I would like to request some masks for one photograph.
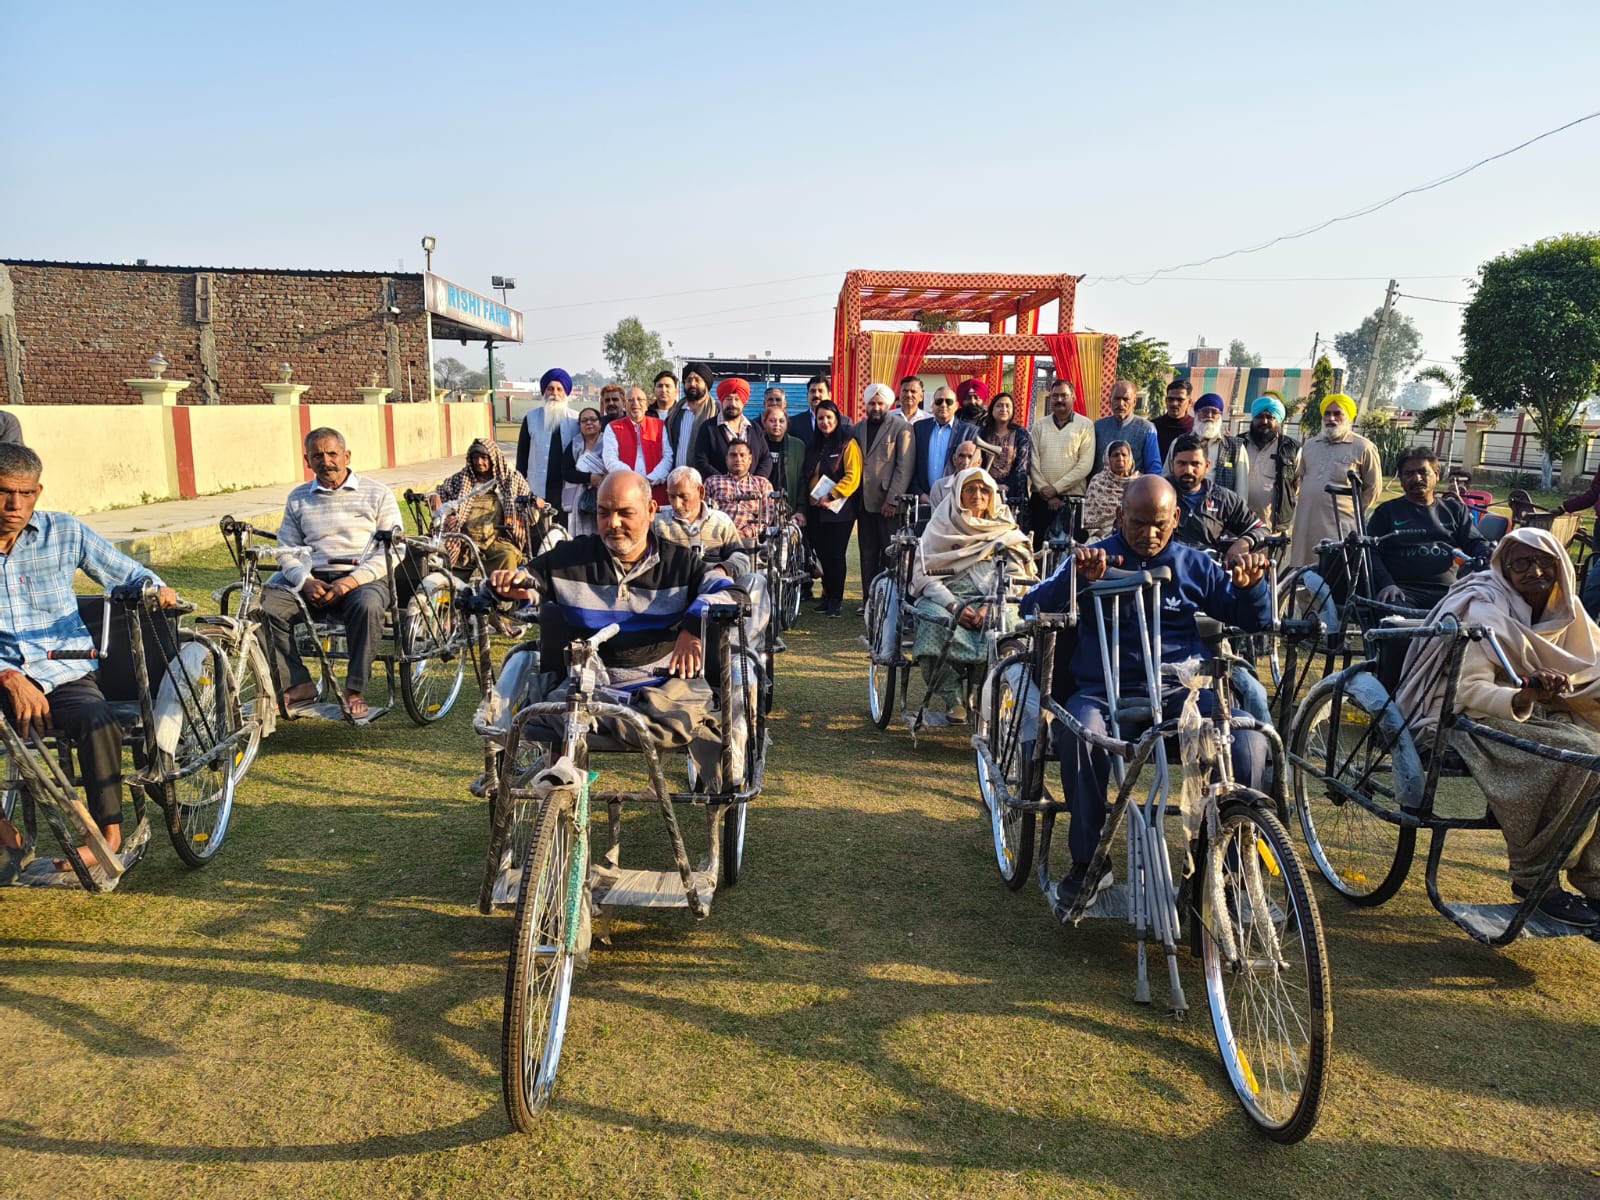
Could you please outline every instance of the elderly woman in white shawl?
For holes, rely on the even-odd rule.
[[[995,480],[981,467],[968,467],[956,474],[951,491],[933,512],[920,541],[912,572],[911,590],[918,613],[937,620],[918,620],[912,649],[931,692],[923,723],[935,727],[966,719],[963,710],[967,695],[980,684],[987,653],[982,634],[995,593],[998,560],[1005,558],[1012,580],[1036,579],[1030,542],[1001,501]]]
[[[1428,616],[1429,624],[1447,615],[1492,629],[1519,678],[1509,678],[1484,641],[1470,642],[1465,649],[1455,699],[1456,710],[1486,726],[1540,744],[1587,755],[1600,754],[1600,632],[1578,601],[1573,565],[1559,542],[1546,530],[1519,527],[1498,543],[1487,571],[1460,579]],[[1507,840],[1513,894],[1524,898],[1563,841],[1570,839],[1588,794],[1600,777],[1578,765],[1553,761],[1459,730],[1450,739],[1484,792]],[[1600,837],[1590,824],[1565,866],[1568,881],[1582,896],[1553,885],[1539,908],[1547,917],[1582,928],[1600,924]],[[1408,653],[1396,703],[1423,737],[1438,723],[1448,642],[1429,638],[1416,643]]]

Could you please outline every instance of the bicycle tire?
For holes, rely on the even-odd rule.
[[[569,1005],[574,961],[568,945],[568,903],[574,854],[578,844],[573,813],[563,793],[552,793],[542,804],[523,870],[524,885],[518,900],[511,951],[508,962],[503,1016],[501,1072],[505,1107],[513,1128],[525,1133],[534,1131],[537,1116],[550,1099],[559,1063]]]
[[[476,648],[468,645],[466,627],[455,607],[455,589],[452,581],[436,587],[419,591],[400,612],[395,640],[397,656],[411,660],[400,662],[401,697],[407,712],[415,724],[424,726],[442,719],[451,710],[464,682],[466,659]]]
[[[503,870],[525,858],[538,813],[533,798],[513,795],[513,791],[525,791],[529,780],[547,761],[548,751],[546,743],[524,740],[508,757],[505,751],[499,751],[493,774],[494,786],[490,794],[490,834],[479,900],[479,910],[486,915],[494,911],[495,884]]]
[[[1309,694],[1290,733],[1290,770],[1296,813],[1317,873],[1352,903],[1364,907],[1380,905],[1397,894],[1408,876],[1415,855],[1416,829],[1386,821],[1356,802],[1335,793],[1326,783],[1333,778],[1364,794],[1383,788],[1394,798],[1396,780],[1392,760],[1398,745],[1393,726],[1400,716],[1373,709],[1358,690],[1344,690],[1326,680]],[[1330,733],[1335,692],[1340,690],[1339,730]],[[1329,736],[1336,742],[1330,757]]]
[[[177,855],[190,868],[200,868],[212,861],[222,848],[229,829],[244,748],[242,744],[231,753],[176,778],[170,777],[187,770],[186,762],[239,730],[240,709],[234,699],[226,652],[220,644],[200,634],[181,629],[178,636],[180,656],[185,646],[202,643],[208,648],[203,663],[179,689],[182,719],[174,752],[157,751],[165,778],[161,793],[167,833]]]
[[[1314,1128],[1325,1091],[1333,1021],[1330,978],[1324,935],[1308,875],[1266,797],[1237,787],[1218,799],[1221,848],[1205,847],[1201,863],[1199,934],[1206,989],[1219,1053],[1228,1080],[1250,1120],[1275,1143],[1298,1143]],[[1218,895],[1241,942],[1235,963],[1224,962],[1224,947],[1219,945],[1215,907]],[[1255,920],[1251,877],[1261,885],[1255,892],[1270,919]],[[1219,861],[1224,876],[1213,886],[1207,875]]]
[[[721,821],[720,886],[729,887],[737,885],[743,875],[743,863],[747,824],[747,803],[732,803],[728,808]]]
[[[1005,803],[1001,790],[1028,801],[1037,797],[1028,796],[1025,778],[1029,765],[1020,736],[1025,709],[1015,692],[1010,671],[1002,670],[996,679],[991,712],[987,720],[988,746],[1002,777],[996,780],[981,753],[977,755],[977,773],[980,794],[988,811],[997,872],[1005,886],[1012,891],[1020,889],[1027,880],[1032,863],[1037,813]]]

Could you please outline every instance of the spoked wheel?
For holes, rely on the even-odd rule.
[[[989,814],[997,869],[1004,884],[1011,890],[1018,890],[1028,878],[1033,853],[1037,813],[1006,803],[1006,797],[1032,801],[1025,779],[1031,765],[1021,739],[1024,715],[1023,701],[1014,687],[1016,671],[1002,668],[995,681],[992,710],[986,717],[988,746],[999,772],[990,767],[981,753],[977,758],[978,786]]]
[[[895,702],[897,665],[871,663],[868,672],[870,711],[871,718],[877,729],[886,729],[892,717]]]
[[[1394,706],[1373,704],[1364,687],[1340,687],[1338,680],[1328,680],[1314,689],[1291,736],[1290,757],[1295,803],[1311,856],[1321,876],[1358,906],[1377,906],[1395,895],[1407,877],[1415,852],[1416,830],[1383,819],[1349,795],[1355,792],[1390,810],[1399,811],[1394,756],[1412,749]],[[1375,677],[1358,675],[1353,677],[1377,684]]]
[[[720,886],[735,886],[742,876],[742,865],[745,841],[748,805],[744,803],[733,803],[724,814],[721,825],[721,848],[720,853],[721,871]]]
[[[1207,847],[1200,907],[1200,937],[1207,995],[1220,1055],[1232,1087],[1252,1121],[1272,1140],[1289,1144],[1303,1139],[1315,1125],[1325,1086],[1332,1031],[1331,987],[1324,939],[1307,872],[1295,854],[1283,825],[1264,806],[1270,801],[1242,789],[1220,800],[1220,845]]]
[[[496,884],[503,872],[526,859],[538,811],[538,802],[527,793],[532,779],[548,762],[548,748],[545,743],[525,740],[511,753],[510,761],[506,762],[503,751],[497,765],[499,775],[491,781],[493,788],[490,794],[490,834],[479,904],[480,911],[487,914],[493,911]]]
[[[399,653],[407,660],[401,664],[401,693],[406,710],[417,725],[425,725],[443,718],[451,709],[463,683],[467,655],[474,649],[466,643],[466,624],[455,608],[454,584],[442,581],[435,586],[424,585],[401,612],[397,640]]]
[[[1269,652],[1270,672],[1274,687],[1273,710],[1281,724],[1286,728],[1296,706],[1308,689],[1332,670],[1334,656],[1328,639],[1338,634],[1338,614],[1327,586],[1309,565],[1294,569],[1279,581],[1277,601],[1279,623],[1287,623],[1289,630],[1297,630],[1272,639]]]
[[[581,904],[582,896],[572,896],[574,856],[577,841],[572,810],[562,793],[552,793],[542,806],[531,845],[523,866],[524,883],[517,907],[514,936],[507,973],[502,1035],[502,1080],[506,1110],[513,1126],[520,1132],[533,1132],[536,1116],[551,1096],[559,1063],[569,1003],[573,968],[572,945],[574,900]]]
[[[220,851],[228,830],[237,781],[243,775],[247,741],[219,755],[210,752],[238,730],[239,707],[231,696],[225,651],[202,636],[181,631],[179,653],[168,667],[169,681],[175,685],[182,716],[174,753],[162,756],[164,773],[178,776],[165,783],[163,800],[168,834],[179,857],[190,867],[203,867]]]

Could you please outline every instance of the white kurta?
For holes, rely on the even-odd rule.
[[[556,411],[548,401],[539,407],[530,411],[525,419],[525,425],[529,435],[529,447],[527,479],[534,496],[542,498],[546,496],[548,459],[551,437],[559,420],[562,447],[568,446],[577,432],[577,420],[569,405],[564,401]]]
[[[1361,473],[1363,484],[1359,494],[1364,512],[1370,508],[1383,486],[1381,461],[1374,445],[1360,434],[1352,434],[1346,441],[1332,442],[1323,432],[1303,445],[1296,474],[1298,502],[1292,531],[1291,567],[1314,563],[1316,545],[1320,540],[1338,537],[1354,528],[1354,510],[1350,498],[1327,495],[1324,489],[1327,484],[1347,485],[1347,471],[1354,468]]]

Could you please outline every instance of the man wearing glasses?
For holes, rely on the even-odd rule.
[[[910,487],[926,504],[934,483],[948,475],[956,448],[963,443],[977,440],[978,432],[975,426],[956,417],[957,398],[954,389],[942,385],[933,396],[933,420],[916,422],[912,427],[915,441],[915,462]]]

